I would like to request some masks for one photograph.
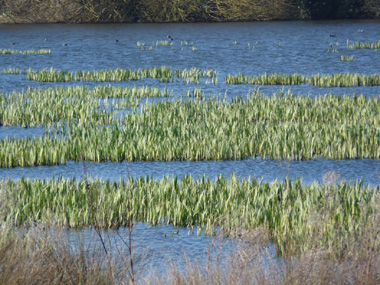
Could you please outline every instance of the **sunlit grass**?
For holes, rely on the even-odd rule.
[[[140,160],[151,161],[245,159],[259,156],[275,159],[306,160],[320,157],[334,159],[365,158],[380,158],[380,141],[376,139],[380,134],[380,104],[378,98],[352,97],[331,95],[314,98],[296,97],[290,94],[276,94],[271,97],[266,97],[254,92],[245,98],[235,98],[230,102],[222,98],[212,96],[208,99],[178,100],[159,102],[144,105],[141,112],[132,112],[120,120],[113,119],[111,112],[102,111],[99,105],[89,108],[89,99],[71,99],[75,106],[71,106],[63,100],[60,104],[43,100],[39,103],[20,103],[21,107],[5,108],[5,112],[0,112],[0,121],[5,125],[24,123],[28,125],[40,123],[54,129],[57,127],[55,122],[68,121],[63,130],[66,138],[57,138],[50,136],[38,138],[8,139],[0,141],[0,167],[6,167],[61,164],[69,160],[108,161],[131,161]],[[198,89],[194,89],[189,92],[189,96],[198,96]],[[58,111],[64,107],[68,111]]]
[[[158,181],[152,178],[143,178],[123,180],[116,182],[96,180],[86,181],[79,181],[75,179],[29,180],[23,178],[17,182],[2,180],[1,191],[3,211],[3,219],[17,226],[27,223],[44,223],[51,222],[58,226],[80,228],[95,225],[104,228],[113,228],[126,225],[128,221],[146,222],[152,225],[169,224],[174,226],[197,227],[204,229],[207,234],[213,234],[217,227],[227,233],[235,229],[254,229],[261,226],[268,231],[272,241],[276,243],[278,255],[308,251],[318,243],[334,250],[339,255],[354,238],[360,238],[365,228],[375,222],[370,214],[378,209],[379,191],[363,186],[361,182],[349,184],[344,182],[337,185],[323,185],[315,183],[310,186],[303,185],[300,180],[266,183],[254,178],[246,179],[239,179],[232,174],[230,178],[219,177],[212,181],[204,177],[196,179],[186,176],[180,179],[165,177]],[[93,206],[89,201],[96,201]]]
[[[51,54],[51,50],[44,49],[36,50],[27,50],[21,51],[9,49],[5,49],[5,50],[0,49],[0,54],[21,54],[25,55],[36,54]]]

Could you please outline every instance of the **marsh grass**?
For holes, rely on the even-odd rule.
[[[27,50],[21,51],[9,49],[5,49],[5,50],[0,49],[0,54],[21,54],[25,55],[36,54],[51,54],[51,50],[42,49],[38,50]]]
[[[341,182],[337,185],[322,185],[315,183],[309,186],[303,185],[301,180],[266,183],[254,178],[241,180],[233,175],[228,179],[219,176],[214,182],[205,178],[193,179],[190,175],[180,179],[165,177],[160,181],[149,178],[130,179],[117,182],[95,180],[91,181],[86,180],[64,179],[41,180],[29,181],[24,178],[17,182],[8,181],[1,189],[4,203],[8,205],[4,211],[3,220],[20,227],[26,223],[48,223],[52,221],[59,227],[81,228],[95,225],[99,229],[116,228],[129,225],[131,221],[148,223],[152,225],[167,224],[202,229],[207,235],[213,235],[217,226],[224,234],[233,235],[236,228],[240,231],[259,228],[265,229],[276,246],[277,254],[285,256],[307,252],[318,246],[326,248],[334,256],[344,256],[355,241],[365,238],[373,239],[373,250],[377,252],[380,245],[376,235],[366,236],[370,228],[375,227],[377,222],[379,195],[377,189],[370,189],[359,182],[349,184]]]
[[[25,70],[21,70],[17,68],[9,68],[7,69],[3,69],[1,72],[1,74],[11,74],[15,75],[26,74],[26,71]]]
[[[64,138],[60,137],[45,136],[40,138],[6,139],[0,141],[0,148],[4,150],[0,155],[0,166],[6,167],[61,164],[68,160],[107,161],[128,161],[141,160],[150,161],[243,159],[256,156],[290,160],[306,160],[320,157],[334,159],[359,158],[380,158],[380,142],[376,139],[380,132],[379,123],[380,105],[378,97],[367,98],[363,96],[339,96],[329,95],[312,98],[294,96],[290,94],[275,94],[270,98],[255,92],[250,94],[245,98],[235,98],[229,101],[220,97],[209,96],[201,99],[164,101],[143,105],[141,111],[128,114],[121,119],[113,119],[112,114],[96,107],[92,111],[88,107],[90,101],[85,98],[73,99],[71,103],[79,102],[72,107],[65,99],[60,106],[56,102],[48,103],[53,97],[45,96],[34,106],[20,97],[20,106],[25,106],[25,110],[15,112],[19,107],[8,108],[8,104],[4,104],[6,112],[0,113],[0,121],[4,124],[16,124],[20,122],[45,122],[49,128],[55,129],[60,122],[55,121],[65,118],[69,121],[64,127]],[[49,107],[40,110],[41,103],[46,101]],[[70,112],[54,111],[66,106]]]
[[[380,41],[372,43],[366,42],[359,42],[349,43],[349,40],[347,40],[347,48],[352,49],[376,49],[374,50],[380,49]]]
[[[345,87],[368,86],[380,86],[380,74],[373,74],[369,75],[350,73],[339,73],[337,74],[323,75],[317,74],[310,76],[306,76],[298,74],[267,74],[255,76],[250,76],[242,74],[234,75],[228,74],[225,78],[225,84],[244,84],[267,85],[291,85],[308,84],[312,86],[325,87]],[[351,61],[355,59],[351,57],[340,56],[342,61]]]
[[[97,86],[93,88],[82,86],[59,87],[49,88],[29,88],[19,92],[15,91],[0,98],[0,125],[10,126],[13,125],[20,125],[23,127],[32,127],[38,125],[49,126],[54,123],[61,122],[69,122],[75,120],[91,122],[101,124],[111,124],[113,115],[111,111],[133,107],[137,107],[139,103],[139,98],[158,97],[166,97],[173,96],[173,92],[166,89],[161,89],[154,87],[143,86],[139,87],[136,86],[123,88],[119,86],[109,86]]]
[[[340,57],[341,61],[347,61],[345,62],[349,61],[353,61],[354,60],[354,56],[347,56],[343,55]]]
[[[306,77],[302,75],[298,74],[288,74],[290,75],[284,74],[265,74],[263,75],[253,76],[253,77],[241,74],[233,76],[229,74],[225,78],[225,84],[247,84],[268,85],[297,85],[301,84],[306,83]]]
[[[58,229],[54,235],[49,235],[42,228],[34,227],[28,230],[15,230],[3,224],[1,231],[0,258],[0,282],[3,284],[114,284],[118,282],[118,277],[105,268],[112,265],[104,264],[104,260],[96,258],[96,254],[87,254],[83,248],[81,252],[73,252],[71,247],[65,239],[61,237]]]
[[[83,81],[108,82],[130,81],[139,80],[146,78],[157,79],[161,82],[175,82],[178,78],[182,78],[188,82],[199,82],[199,77],[216,77],[216,72],[210,69],[205,70],[201,70],[194,67],[182,70],[174,69],[164,66],[161,67],[141,68],[136,70],[128,69],[115,69],[91,71],[82,71],[72,72],[64,70],[56,70],[52,68],[35,71],[28,69],[26,72],[27,79],[30,80],[42,82],[60,82]],[[139,48],[146,50],[144,43]],[[149,50],[154,47],[152,45]]]

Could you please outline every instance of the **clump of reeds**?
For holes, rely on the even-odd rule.
[[[150,178],[129,179],[116,182],[95,180],[90,182],[91,188],[91,201],[88,196],[88,181],[79,181],[75,179],[29,180],[23,178],[16,182],[3,182],[2,193],[2,202],[13,201],[4,212],[4,220],[19,226],[31,221],[36,222],[45,222],[54,221],[57,226],[66,226],[77,228],[95,225],[100,228],[110,228],[127,226],[130,221],[145,222],[155,225],[164,223],[176,226],[197,227],[204,229],[207,234],[213,234],[216,226],[226,232],[236,229],[251,229],[262,227],[269,231],[271,239],[275,244],[279,255],[284,255],[309,251],[317,244],[322,245],[338,256],[344,255],[344,249],[351,245],[352,241],[363,237],[365,229],[375,224],[373,213],[378,211],[379,192],[376,188],[371,189],[360,182],[352,183],[340,183],[336,185],[323,185],[315,183],[309,186],[303,185],[301,180],[265,183],[255,178],[240,179],[233,175],[229,178],[219,177],[213,181],[204,177],[197,179],[187,176],[180,179],[165,177],[160,181]],[[379,245],[376,244],[374,250],[379,251]],[[96,211],[92,211],[96,200]]]
[[[295,85],[308,83],[313,86],[330,87],[343,87],[366,86],[380,86],[380,78],[379,74],[368,75],[348,73],[340,74],[322,75],[318,74],[310,76],[306,76],[297,74],[290,75],[282,74],[275,74],[269,75],[267,74],[255,76],[250,76],[241,74],[235,75],[227,75],[225,78],[225,84],[245,84],[268,85]],[[340,60],[349,61],[354,60],[354,58],[342,56]]]
[[[22,54],[26,55],[33,54],[51,54],[51,50],[42,49],[38,50],[29,50],[21,51],[9,49],[5,49],[5,50],[0,49],[0,54]]]
[[[343,55],[340,57],[341,61],[347,61],[345,62],[349,61],[353,61],[354,60],[354,56],[349,56]]]
[[[9,167],[35,165],[55,165],[70,160],[106,161],[141,160],[149,161],[241,159],[251,157],[270,157],[274,159],[305,160],[319,157],[335,159],[358,158],[380,158],[380,142],[375,139],[380,133],[379,123],[380,103],[377,97],[367,98],[363,96],[352,97],[328,95],[314,98],[298,97],[288,94],[276,94],[270,98],[257,93],[251,94],[246,98],[235,98],[229,101],[211,95],[207,98],[185,101],[158,102],[144,105],[141,112],[132,112],[120,120],[113,119],[112,114],[101,107],[99,100],[90,103],[90,98],[73,98],[69,100],[65,97],[56,102],[50,102],[55,95],[50,96],[41,96],[41,102],[36,101],[30,104],[22,94],[17,95],[17,104],[0,104],[4,111],[0,112],[0,121],[5,125],[24,124],[28,126],[38,123],[54,126],[56,121],[69,120],[65,127],[66,138],[55,138],[49,135],[39,138],[7,139],[0,141],[0,148],[4,150],[0,155],[0,167]]]
[[[365,75],[361,74],[343,73],[345,74],[339,73],[340,74],[324,75],[319,75],[321,74],[314,75],[308,78],[308,81],[310,85],[322,87],[344,87],[367,86],[380,86],[380,74]]]
[[[163,65],[162,67],[142,68],[136,70],[126,69],[122,69],[90,71],[83,71],[71,72],[63,70],[56,70],[52,68],[48,69],[44,69],[39,71],[27,70],[27,79],[42,82],[58,82],[81,81],[87,81],[108,82],[138,80],[145,78],[159,79],[162,82],[172,82],[182,77],[185,81],[192,82],[199,82],[199,77],[216,77],[216,72],[210,69],[205,70],[201,70],[194,67],[190,69],[178,70],[172,69]],[[146,48],[142,46],[142,48]]]
[[[348,39],[347,41],[347,48],[352,49],[380,49],[380,41],[372,43],[366,42],[359,42],[349,43]]]
[[[9,68],[7,69],[3,69],[1,72],[1,74],[13,74],[15,75],[26,74],[26,71],[25,70],[21,70],[17,68]]]
[[[110,269],[116,270],[116,265],[105,262],[103,258],[99,257],[99,252],[87,253],[84,248],[75,252],[72,250],[72,246],[61,236],[59,228],[50,233],[38,227],[34,227],[28,230],[22,229],[15,230],[3,224],[1,227],[0,242],[0,283],[5,284],[113,284],[123,281],[128,282],[128,276],[124,275],[122,278]],[[124,272],[124,268],[119,268],[120,273]]]
[[[228,84],[246,84],[269,85],[297,85],[302,84],[307,82],[305,76],[298,74],[272,74],[270,75],[265,73],[264,75],[254,76],[253,77],[241,74],[235,76],[230,74],[225,77],[225,82]]]

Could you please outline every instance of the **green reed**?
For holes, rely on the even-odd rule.
[[[314,86],[325,87],[345,87],[366,86],[380,86],[380,74],[365,75],[361,74],[343,73],[345,74],[339,73],[341,74],[325,75],[319,75],[319,74],[309,77],[309,84]]]
[[[173,41],[165,40],[164,41],[162,40],[158,41],[156,41],[154,45],[157,46],[171,46],[173,45]]]
[[[115,69],[92,71],[83,71],[71,72],[63,70],[56,70],[52,68],[38,71],[34,71],[30,69],[26,71],[27,79],[42,82],[59,82],[82,81],[112,82],[123,81],[140,80],[146,78],[159,79],[160,82],[173,82],[181,78],[186,82],[190,82],[199,83],[199,78],[207,77],[214,78],[216,77],[216,72],[211,69],[201,70],[194,67],[190,69],[177,70],[164,66],[160,67],[142,68],[136,70],[128,69]]]
[[[371,98],[328,95],[316,98],[296,97],[289,94],[276,94],[269,98],[255,93],[248,95],[246,99],[236,98],[230,102],[218,97],[185,101],[160,102],[144,105],[141,112],[128,114],[121,121],[110,118],[107,112],[86,113],[87,105],[82,104],[83,108],[75,117],[69,117],[64,139],[47,136],[40,138],[8,139],[0,141],[0,167],[10,167],[32,165],[51,165],[63,163],[67,160],[110,161],[129,161],[142,160],[149,161],[242,159],[259,156],[275,159],[306,160],[320,157],[334,159],[363,158],[380,158],[380,141],[376,138],[380,137],[380,100],[376,97]],[[52,129],[56,128],[55,124],[51,124]],[[5,115],[1,120],[8,120]]]
[[[3,69],[1,72],[1,74],[13,74],[15,75],[26,74],[26,71],[25,70],[21,70],[17,68],[9,68],[7,69]]]
[[[349,43],[348,39],[347,41],[347,48],[352,49],[380,49],[380,41],[372,43],[366,42],[359,42]]]
[[[24,127],[32,127],[38,125],[49,125],[55,122],[64,121],[66,122],[71,121],[96,122],[100,124],[111,124],[113,115],[111,110],[129,107],[138,107],[138,102],[137,98],[154,97],[161,97],[172,96],[172,91],[171,93],[166,89],[161,90],[157,88],[144,86],[140,87],[130,87],[124,88],[112,86],[98,86],[93,88],[89,88],[82,86],[71,86],[69,87],[57,87],[44,89],[40,88],[36,89],[30,88],[20,92],[14,92],[0,97],[0,125],[10,126],[13,125],[20,125]],[[110,99],[121,98],[117,101],[113,100],[101,101],[102,98]],[[109,112],[104,108],[110,108]]]
[[[72,179],[30,180],[23,178],[17,182],[1,180],[2,219],[18,226],[36,222],[48,222],[67,227],[78,228],[96,225],[105,228],[115,228],[126,225],[128,221],[146,222],[152,225],[169,224],[175,226],[202,227],[208,234],[212,234],[216,226],[226,233],[234,229],[253,229],[257,227],[263,227],[269,231],[272,239],[276,244],[280,255],[293,251],[306,251],[312,248],[315,242],[328,249],[343,250],[348,243],[364,234],[363,230],[372,222],[372,214],[379,209],[378,203],[379,195],[378,190],[363,186],[361,182],[349,184],[344,182],[334,186],[315,183],[310,186],[303,185],[301,180],[266,183],[254,178],[238,179],[233,173],[230,178],[219,177],[212,181],[204,177],[196,179],[186,176],[180,179],[165,176],[160,182],[150,177],[124,180],[117,182],[95,180],[87,181]],[[89,201],[96,201],[91,205]]]
[[[51,54],[51,50],[44,49],[36,50],[27,50],[21,51],[9,49],[5,49],[5,50],[0,49],[0,54],[21,54],[25,55],[36,54]]]
[[[225,77],[225,83],[230,84],[246,84],[269,85],[297,85],[302,84],[308,82],[305,76],[298,74],[267,74],[263,74],[265,75],[251,76],[240,74],[235,76],[230,74]]]
[[[257,76],[250,76],[241,74],[235,75],[227,75],[225,78],[225,84],[244,84],[267,85],[287,85],[308,84],[313,86],[328,87],[344,87],[367,86],[380,86],[380,75],[378,74],[367,75],[350,73],[339,74],[323,75],[318,74],[310,76],[305,76],[297,74],[274,74],[270,75],[266,74]],[[354,58],[342,56],[340,60],[349,61],[354,60]]]
[[[354,60],[354,56],[349,56],[343,55],[340,57],[341,61],[347,61],[345,62],[352,61]]]

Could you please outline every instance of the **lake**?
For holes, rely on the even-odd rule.
[[[133,69],[164,66],[177,69],[196,67],[204,70],[210,68],[217,72],[218,84],[213,84],[204,79],[198,84],[181,82],[163,83],[150,79],[113,83],[122,87],[147,85],[173,90],[173,94],[179,97],[190,88],[201,88],[205,93],[225,96],[229,99],[238,96],[246,96],[249,91],[259,88],[260,92],[268,96],[276,92],[291,92],[298,96],[321,96],[328,94],[353,96],[362,94],[371,97],[380,95],[380,86],[371,87],[329,88],[313,87],[307,84],[292,86],[227,85],[223,78],[229,74],[260,75],[266,73],[298,73],[304,75],[346,73],[374,74],[380,71],[380,51],[372,49],[348,49],[347,43],[380,41],[380,21],[325,21],[291,22],[218,23],[176,24],[98,24],[0,25],[0,49],[26,50],[51,49],[51,55],[26,55],[20,54],[0,55],[0,69],[17,68],[21,70],[31,68],[35,70],[46,68],[64,69],[70,71],[124,68]],[[323,176],[327,173],[336,172],[341,180],[352,181],[363,179],[364,183],[377,186],[380,180],[380,160],[359,159],[345,160],[316,159],[309,161],[281,161],[257,158],[238,161],[163,162],[155,161],[151,162],[93,163],[81,163],[69,161],[64,165],[55,166],[19,167],[8,169],[0,168],[0,179],[7,178],[14,180],[24,177],[35,179],[57,177],[74,177],[81,178],[87,175],[104,179],[119,180],[129,176],[138,177],[148,175],[160,180],[164,175],[181,177],[188,174],[196,177],[205,176],[213,179],[219,175],[228,177],[233,173],[243,178],[251,176],[261,177],[265,181],[302,178],[304,183],[310,184],[315,181],[323,182]],[[184,252],[191,261],[207,255],[207,248],[212,241],[212,237],[187,235],[187,229],[180,229],[181,234],[174,237],[169,233],[176,230],[171,227],[151,227],[138,223],[136,236],[145,235],[146,243],[159,244],[167,249],[164,255],[160,253],[153,263],[159,271],[163,260],[176,258]],[[44,83],[27,80],[25,75],[0,74],[0,92],[5,94],[26,88],[78,85],[95,86],[100,83],[92,82]],[[0,126],[0,140],[9,137],[39,137],[44,135],[44,127],[25,129],[17,126],[7,127]],[[157,46],[156,42],[168,40],[168,34],[174,39],[169,46]],[[349,62],[341,61],[340,55],[353,56],[354,60]],[[169,242],[159,242],[166,233],[171,237]],[[176,263],[185,265],[185,260],[176,259]],[[160,252],[162,247],[157,247],[155,251]]]

